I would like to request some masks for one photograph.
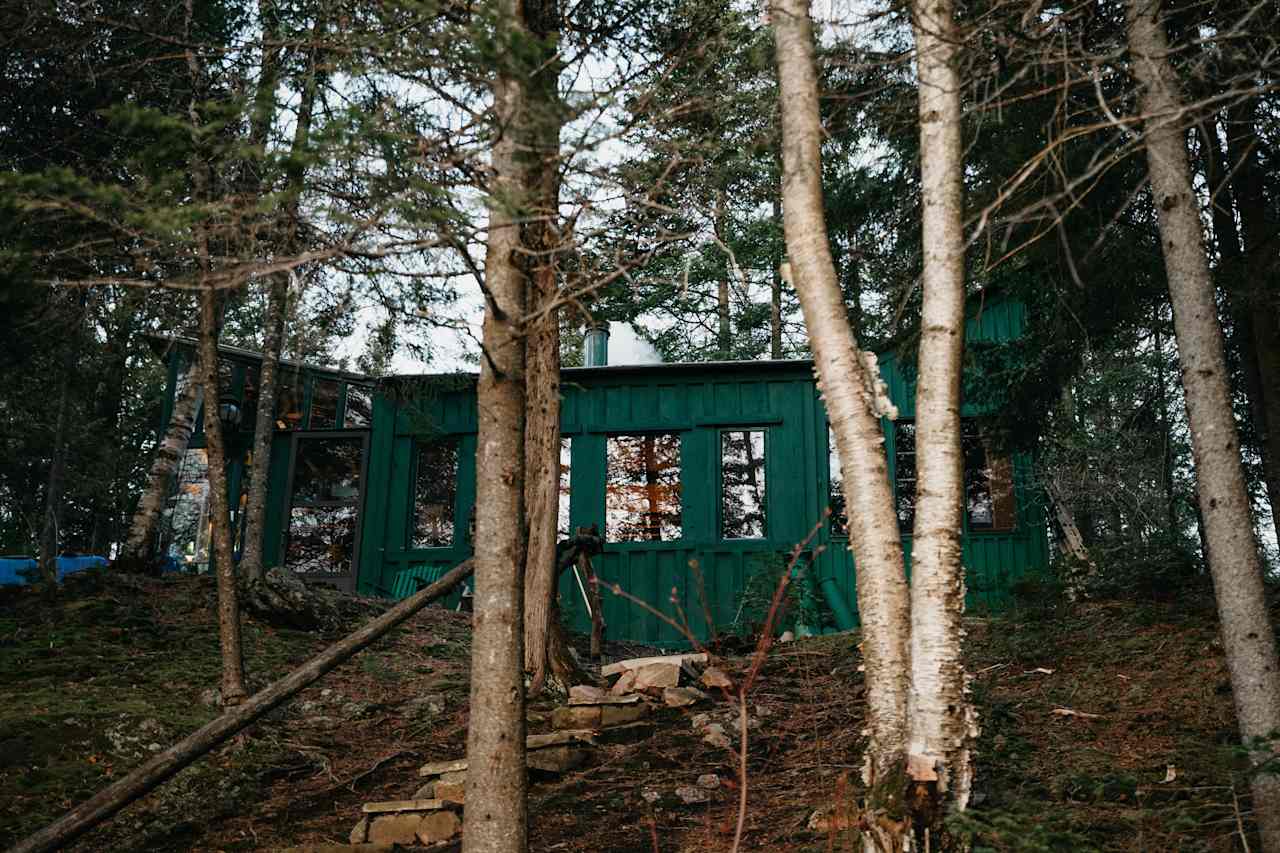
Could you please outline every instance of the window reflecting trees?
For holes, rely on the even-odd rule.
[[[674,432],[637,435],[617,435],[608,437],[606,445],[605,527],[607,540],[613,542],[644,541],[672,541],[682,538],[680,436]]]

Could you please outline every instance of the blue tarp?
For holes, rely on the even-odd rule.
[[[26,585],[38,578],[38,567],[36,559],[24,556],[0,556],[0,585]],[[92,568],[105,568],[108,564],[108,560],[100,556],[59,556],[57,560],[57,572],[59,582],[68,575]]]

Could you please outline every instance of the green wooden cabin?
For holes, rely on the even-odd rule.
[[[708,614],[720,632],[743,625],[743,594],[755,573],[777,578],[783,555],[807,536],[829,505],[835,509],[805,553],[802,592],[827,618],[811,630],[852,627],[856,620],[853,563],[844,533],[839,473],[810,360],[598,366],[563,370],[560,532],[596,524],[607,543],[594,561],[598,575],[668,613],[676,600],[695,633],[706,635]],[[476,416],[474,375],[404,376],[380,379],[286,363],[287,384],[278,396],[265,545],[268,564],[283,563],[306,578],[366,594],[402,597],[470,555],[475,488]],[[991,453],[978,428],[979,411],[965,405],[966,508],[963,541],[970,610],[1002,608],[1019,576],[1048,564],[1047,526],[1027,456]],[[907,555],[914,490],[914,415],[911,377],[891,352],[880,355],[881,369],[901,416],[884,427]],[[197,432],[167,514],[171,521],[160,545],[168,555],[197,569],[207,565],[207,519],[198,511],[203,441]],[[229,439],[231,505],[238,508],[253,461],[249,458],[258,366],[256,353],[223,347],[226,398],[245,411],[242,428]],[[609,638],[681,646],[678,632],[633,603],[606,592],[604,606]],[[998,301],[974,312],[966,330],[970,341],[1007,341],[1021,333],[1022,305]],[[562,610],[577,630],[588,629],[584,598],[573,572],[565,572],[560,589]],[[168,347],[171,399],[190,345],[156,340]],[[598,334],[587,349],[598,357],[605,346]]]

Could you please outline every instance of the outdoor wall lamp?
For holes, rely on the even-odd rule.
[[[218,417],[225,431],[235,431],[239,428],[242,417],[242,410],[238,401],[235,397],[227,395],[220,398],[218,405]]]

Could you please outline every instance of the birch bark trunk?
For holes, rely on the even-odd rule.
[[[976,711],[969,699],[962,649],[965,585],[961,554],[963,463],[960,436],[961,375],[964,338],[964,266],[961,81],[954,64],[959,40],[952,0],[915,0],[912,11],[918,73],[923,229],[923,297],[916,397],[917,481],[912,559],[910,652],[911,678],[907,707],[908,730],[907,766],[912,785],[912,816],[918,841],[944,838],[943,820],[948,813],[966,808],[973,772],[970,747],[977,734]]]
[[[784,227],[791,274],[811,339],[819,385],[828,411],[843,471],[851,545],[857,561],[857,595],[862,623],[867,692],[869,742],[864,776],[868,784],[879,788],[886,811],[900,811],[908,671],[909,602],[902,552],[888,474],[880,416],[895,416],[877,370],[874,355],[859,351],[850,329],[828,242],[822,202],[820,155],[821,138],[812,24],[806,0],[772,0],[769,9],[776,37],[783,144],[783,183]]]
[[[199,363],[192,365],[183,375],[179,382],[169,423],[156,451],[148,476],[147,485],[139,499],[122,552],[117,562],[138,565],[149,561],[156,528],[167,494],[168,488],[185,454],[194,426],[195,417],[203,397],[203,387],[199,379]]]
[[[1140,86],[1138,105],[1144,124],[1149,176],[1159,222],[1192,441],[1198,492],[1234,701],[1242,737],[1258,761],[1276,757],[1274,741],[1260,748],[1258,743],[1280,729],[1280,673],[1274,632],[1268,615],[1260,560],[1255,542],[1228,385],[1222,335],[1181,125],[1184,111],[1179,85],[1168,57],[1170,52],[1158,3],[1147,0],[1126,0],[1127,30],[1133,73]],[[1258,773],[1252,778],[1253,808],[1267,853],[1280,852],[1280,776]]]
[[[520,68],[506,64],[527,47],[521,0],[499,0],[496,33],[508,56],[494,80],[494,136],[488,205],[489,218],[484,280],[486,302],[480,374],[477,389],[478,423],[474,617],[466,785],[467,825],[463,840],[463,853],[520,853],[526,848],[527,828],[523,646],[523,592],[525,557],[525,342],[517,321],[526,314],[526,286],[518,255],[521,248],[520,226],[512,206],[527,185],[518,129],[529,104]]]

